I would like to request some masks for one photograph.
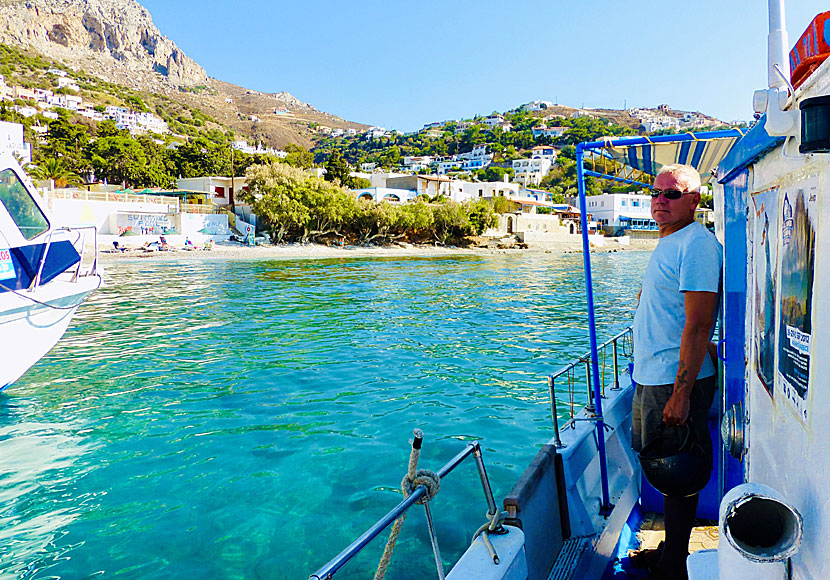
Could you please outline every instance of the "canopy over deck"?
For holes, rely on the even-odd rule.
[[[693,166],[700,173],[702,182],[707,184],[713,177],[713,172],[732,147],[744,134],[738,129],[724,130],[649,137],[634,137],[608,138],[593,142],[582,143],[577,147],[582,150],[584,161],[591,169],[585,169],[585,175],[615,181],[650,186],[653,182],[654,177],[664,165],[675,164],[685,164]]]
[[[726,130],[648,137],[627,137],[580,143],[576,148],[576,159],[581,219],[591,360],[598,452],[600,457],[601,499],[600,513],[609,514],[613,506],[610,501],[606,460],[604,425],[599,374],[595,318],[590,257],[590,245],[587,232],[587,222],[585,176],[651,187],[655,176],[664,165],[677,163],[691,165],[697,169],[703,182],[707,182],[713,178],[716,167],[743,134],[739,129]],[[587,162],[591,169],[584,167]]]

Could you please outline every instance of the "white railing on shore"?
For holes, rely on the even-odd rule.
[[[56,189],[46,192],[47,199],[66,199],[90,201],[118,202],[159,204],[178,207],[179,205],[179,198],[171,196],[117,192],[93,192],[84,190],[72,189]]]
[[[155,204],[166,206],[167,213],[210,214],[228,214],[230,226],[234,226],[234,215],[225,207],[213,204],[202,204],[182,203],[180,198],[170,196],[117,192],[100,192],[66,188],[44,191],[42,192],[46,200],[50,202],[57,199],[62,200],[87,201],[116,202]]]
[[[183,213],[213,214],[231,213],[229,211],[221,206],[205,204],[180,204],[180,211]]]

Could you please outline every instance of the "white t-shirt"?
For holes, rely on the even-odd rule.
[[[640,301],[634,319],[634,379],[636,383],[646,385],[674,384],[678,370],[681,336],[685,323],[684,292],[689,291],[719,292],[723,257],[721,245],[712,233],[699,223],[694,222],[680,230],[660,239],[651,257],[645,273]],[[715,374],[714,365],[707,354],[697,378],[705,378]]]

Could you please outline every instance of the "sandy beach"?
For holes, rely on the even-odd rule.
[[[540,253],[557,254],[581,252],[581,245],[570,243],[540,245],[527,248],[507,248],[436,246],[407,244],[383,246],[348,246],[343,247],[314,244],[286,244],[271,246],[246,246],[236,243],[219,242],[209,251],[201,249],[185,250],[180,247],[174,247],[167,251],[146,251],[139,248],[130,249],[124,252],[118,252],[105,246],[99,251],[100,258],[105,261],[129,259],[171,260],[190,259],[313,259],[363,257],[412,257],[460,255],[484,255]],[[626,246],[615,243],[608,243],[601,247],[592,246],[592,252],[604,252],[650,250],[657,241],[643,240]]]

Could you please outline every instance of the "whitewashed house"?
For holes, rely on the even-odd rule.
[[[413,200],[417,195],[416,191],[407,189],[380,187],[371,187],[352,190],[358,200],[362,200],[378,202],[397,203],[406,203]]]
[[[586,209],[601,226],[607,227],[611,230],[657,230],[657,225],[651,216],[651,199],[650,195],[619,193],[621,194],[606,194],[588,197]]]
[[[539,100],[535,100],[531,102],[526,104],[521,107],[528,111],[538,111],[545,110],[553,106],[553,103],[549,101]]]
[[[471,182],[461,181],[462,191],[472,199],[491,199],[497,197],[515,197],[519,195],[520,184],[506,181],[478,182]]]
[[[181,178],[176,180],[177,189],[205,193],[212,202],[218,205],[228,205],[230,201],[230,197],[232,193],[248,186],[245,177],[235,177],[235,178],[219,176],[204,176],[206,177],[186,178]]]
[[[383,137],[388,135],[387,129],[380,127],[370,127],[364,134],[366,138],[371,140],[383,138]]]
[[[64,76],[57,79],[57,84],[59,89],[65,88],[71,90],[78,92],[80,91],[80,88],[73,79]]]
[[[556,149],[552,146],[548,146],[540,145],[541,146],[536,146],[531,149],[531,158],[537,158],[548,159],[551,161],[551,165],[555,163],[557,157],[557,153]]]
[[[470,198],[465,195],[461,180],[453,180],[447,177],[430,175],[411,175],[401,177],[387,178],[386,183],[387,187],[398,189],[405,189],[414,192],[413,198],[424,195],[432,199],[438,196],[442,196],[453,201],[463,201]]]
[[[487,117],[481,122],[491,128],[493,128],[500,125],[505,122],[504,116],[500,114],[495,114]]]
[[[0,121],[0,151],[16,153],[19,156],[27,163],[31,162],[31,144],[24,142],[24,126],[19,123]]]
[[[532,128],[532,134],[535,140],[541,137],[557,138],[563,135],[567,131],[567,127],[562,127],[558,126],[554,127],[548,127],[543,125],[541,126],[537,126]]]
[[[514,180],[526,186],[531,185],[539,185],[544,177],[548,175],[552,164],[550,159],[538,157],[527,159],[526,158],[513,160],[512,164],[514,171]]]

